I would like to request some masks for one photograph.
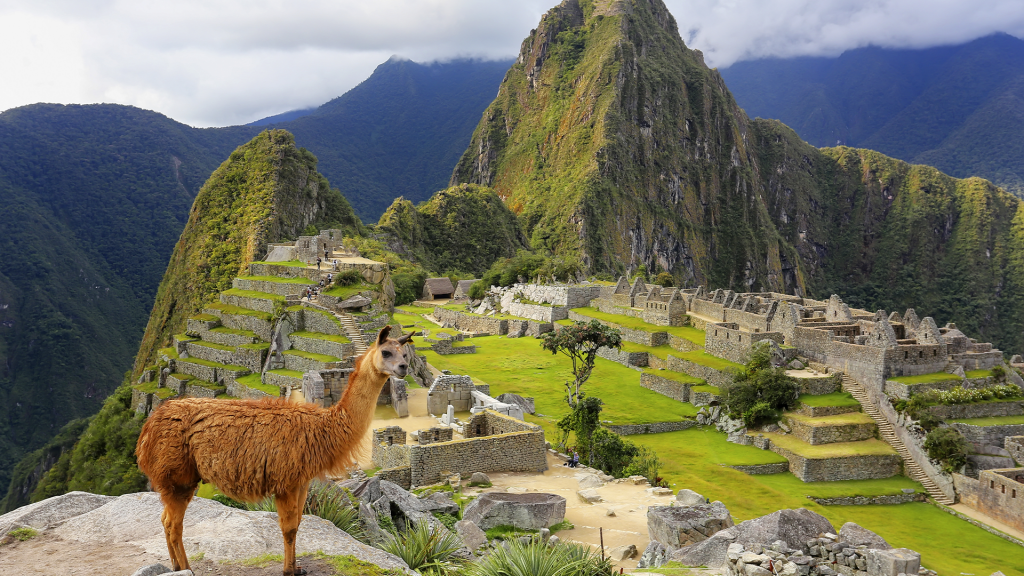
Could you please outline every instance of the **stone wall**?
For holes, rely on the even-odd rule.
[[[801,394],[820,395],[829,394],[841,390],[842,376],[838,372],[833,374],[823,375],[819,377],[805,378],[796,378],[796,382],[800,385]]]
[[[613,425],[605,424],[605,428],[621,436],[670,432],[685,430],[697,425],[696,420],[684,420],[680,421],[658,422],[640,424],[620,425]]]
[[[930,406],[926,410],[942,420],[975,418],[999,416],[1009,416],[1024,415],[1024,401],[1006,401],[1004,402],[983,402],[967,404]]]
[[[547,285],[531,284],[516,284],[505,290],[505,293],[520,294],[531,301],[544,303],[559,307],[572,308],[585,307],[590,305],[591,300],[600,296],[602,287],[593,285],[589,286]]]
[[[612,297],[594,299],[590,305],[596,308],[603,313],[609,314],[613,314],[642,319],[644,311],[628,307],[629,295],[620,295],[624,300],[625,304],[619,305]]]
[[[453,429],[449,427],[431,427],[431,428],[420,430],[417,437],[417,443],[421,445],[432,444],[432,443],[452,441],[453,439]]]
[[[469,376],[443,375],[436,378],[428,390],[427,409],[429,414],[440,415],[446,413],[448,405],[452,405],[456,412],[468,411],[472,405],[472,391],[478,391],[489,395],[489,385],[475,385]]]
[[[885,495],[869,497],[861,496],[856,496],[825,498],[809,498],[818,504],[825,505],[885,505],[902,504],[914,502],[927,502],[927,495],[920,493],[912,493],[910,494],[903,494]]]
[[[412,470],[411,466],[406,465],[387,469],[380,469],[373,475],[381,480],[392,482],[406,490],[411,490],[412,486]]]
[[[721,322],[725,321],[724,310],[722,304],[698,298],[694,298],[690,304],[690,310],[696,314],[717,321]]]
[[[655,374],[645,372],[641,374],[640,383],[642,387],[651,390],[680,402],[689,402],[691,385],[667,378],[662,377]]]
[[[459,330],[469,332],[487,333],[493,335],[503,335],[508,333],[508,320],[492,318],[465,313],[439,307],[434,308],[433,316],[443,324],[448,324],[455,327]]]
[[[976,510],[994,518],[1018,530],[1024,531],[1024,469],[1004,469],[1002,470],[980,470],[978,480],[955,473],[953,475],[954,483],[960,498],[960,502]]]
[[[342,359],[355,355],[355,345],[351,343],[344,343],[316,338],[310,338],[289,334],[288,337],[292,342],[295,348],[308,352],[332,356]]]
[[[1007,438],[1024,435],[1024,424],[985,426],[978,426],[969,424],[952,422],[948,425],[958,430],[968,442],[984,445],[1003,447]]]
[[[705,380],[708,384],[719,387],[723,387],[731,385],[733,379],[730,373],[694,363],[668,354],[667,363],[670,370],[686,373],[691,376]]]
[[[700,350],[704,350],[704,346],[695,343],[687,339],[676,336],[672,334],[668,334],[668,340],[667,342],[670,347],[680,352],[687,352]]]
[[[555,325],[547,322],[540,322],[529,320],[508,320],[508,338],[514,338],[528,336],[539,337],[543,334],[554,330]]]
[[[750,475],[768,475],[789,472],[789,465],[788,461],[783,463],[778,463],[758,465],[734,465],[729,467],[740,471]]]
[[[412,446],[410,450],[411,486],[422,486],[439,482],[449,474],[456,473],[466,477],[475,472],[541,472],[547,469],[544,433],[537,427],[535,431],[519,432],[430,444],[423,446]]]
[[[719,323],[706,325],[706,339],[705,350],[708,354],[742,364],[746,363],[749,359],[751,347],[757,342],[764,340],[772,340],[781,346],[784,342],[784,336],[778,332],[764,332],[758,333],[739,330],[736,324]]]
[[[265,280],[255,280],[235,277],[232,282],[232,287],[238,289],[274,294],[282,296],[301,294],[307,287],[316,285],[317,283],[312,281],[308,284],[302,284],[290,282],[277,282]]]
[[[619,330],[624,341],[636,343],[654,347],[663,345],[668,343],[668,334],[665,332],[650,332],[627,328],[613,322],[602,321],[602,323]],[[584,322],[590,322],[594,318],[569,310],[569,320]]]
[[[303,314],[302,326],[305,331],[340,336],[347,336],[338,319],[328,312],[322,311],[305,305],[302,310]]]
[[[1018,465],[1024,464],[1024,436],[1017,436],[1013,437],[1006,437],[1004,440],[1004,448],[1009,452]]]
[[[440,355],[468,354],[472,354],[476,353],[476,346],[474,345],[455,346],[453,341],[449,339],[442,339],[433,343],[429,349],[434,352]]]
[[[271,341],[273,326],[272,322],[251,316],[240,314],[228,314],[214,308],[208,308],[204,312],[220,317],[221,325],[236,330],[246,330],[254,332],[259,339],[263,341]]]
[[[912,394],[916,394],[932,390],[947,391],[959,386],[965,388],[978,389],[991,387],[998,384],[993,377],[962,379],[950,373],[950,380],[917,384],[907,384],[891,380],[885,381],[885,390],[888,395],[903,399],[909,399]]]
[[[521,432],[532,432],[540,430],[539,426],[499,413],[493,410],[484,410],[472,416],[464,426],[463,437],[468,438],[474,438]]]
[[[548,306],[518,302],[509,299],[508,303],[502,302],[502,311],[508,314],[541,322],[551,323],[568,318],[568,308],[555,306]]]
[[[877,427],[874,423],[848,424],[831,426],[811,425],[799,418],[787,418],[786,422],[791,427],[793,436],[811,445],[817,445],[833,443],[861,441],[874,437]]]
[[[267,298],[257,298],[228,294],[222,292],[219,297],[221,303],[236,306],[247,309],[273,314],[275,313],[275,304],[277,301]],[[283,306],[283,301],[279,303]]]
[[[897,454],[889,455],[855,456],[840,458],[809,459],[778,446],[770,442],[770,449],[789,460],[789,471],[805,482],[831,481],[888,478],[900,474],[902,470],[902,459]]]
[[[225,392],[227,389],[223,387],[213,388],[201,385],[194,380],[185,385],[185,395],[189,397],[200,398],[216,398],[217,395]]]
[[[598,356],[605,359],[621,364],[628,367],[644,367],[648,366],[648,358],[649,356],[647,352],[630,352],[620,349],[603,347],[598,350]]]
[[[800,404],[800,406],[795,412],[810,417],[822,417],[855,412],[861,412],[860,406],[809,406],[805,404]]]
[[[226,383],[226,393],[231,396],[241,399],[246,399],[259,400],[265,398],[276,398],[279,396],[274,396],[265,392],[239,384],[237,381],[232,380],[231,382]]]

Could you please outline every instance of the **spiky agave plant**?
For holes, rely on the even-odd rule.
[[[464,545],[458,535],[443,528],[432,528],[429,522],[421,521],[402,532],[388,534],[378,547],[402,559],[411,569],[434,576],[443,576],[454,573],[462,564],[462,560],[452,555]]]
[[[329,521],[339,528],[358,540],[365,543],[369,540],[369,536],[359,518],[358,510],[346,490],[333,483],[315,480],[310,484],[303,513],[314,515]],[[269,496],[255,503],[247,504],[247,510],[277,512],[276,504],[273,498]]]
[[[496,548],[490,555],[469,569],[470,576],[611,576],[612,570],[610,562],[602,559],[588,546],[575,543],[561,543],[552,547],[535,541],[525,545],[516,540],[511,540],[506,547]]]

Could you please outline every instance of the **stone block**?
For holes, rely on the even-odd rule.
[[[704,496],[694,491],[687,489],[682,489],[676,494],[676,499],[679,505],[686,507],[690,506],[694,506],[707,503]]]
[[[468,520],[461,520],[454,525],[455,531],[462,540],[464,546],[471,551],[475,551],[480,548],[486,545],[488,541],[485,532],[479,528],[476,524]]]
[[[728,510],[721,502],[717,501],[711,504],[702,504],[694,506],[652,506],[647,509],[648,529],[650,538],[672,547],[679,548],[703,541],[721,530],[732,527],[734,523]]]
[[[520,528],[538,529],[551,526],[564,520],[566,501],[562,496],[543,493],[487,493],[480,496],[466,507],[462,518],[472,522],[484,530],[503,525],[513,525]]]
[[[870,549],[865,552],[866,570],[869,576],[899,576],[899,574],[918,574],[920,566],[920,554],[912,550],[901,548],[885,550]]]

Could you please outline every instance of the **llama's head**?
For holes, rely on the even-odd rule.
[[[397,339],[388,338],[392,326],[386,325],[380,330],[374,346],[369,352],[372,355],[369,359],[377,370],[383,373],[400,378],[404,378],[408,371],[408,358],[403,346],[410,341],[416,332],[402,336]]]

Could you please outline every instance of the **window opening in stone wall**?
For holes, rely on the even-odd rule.
[[[990,488],[993,489],[994,489],[994,480],[990,480]]]
[[[909,352],[905,352],[905,359],[909,359]]]
[[[1013,488],[1012,493],[1011,497],[1013,498],[1016,498],[1016,489],[1014,489]]]
[[[919,358],[923,358],[923,351],[920,351],[919,354]]]
[[[1001,493],[1004,494],[1005,494],[1005,485],[1001,485]]]

